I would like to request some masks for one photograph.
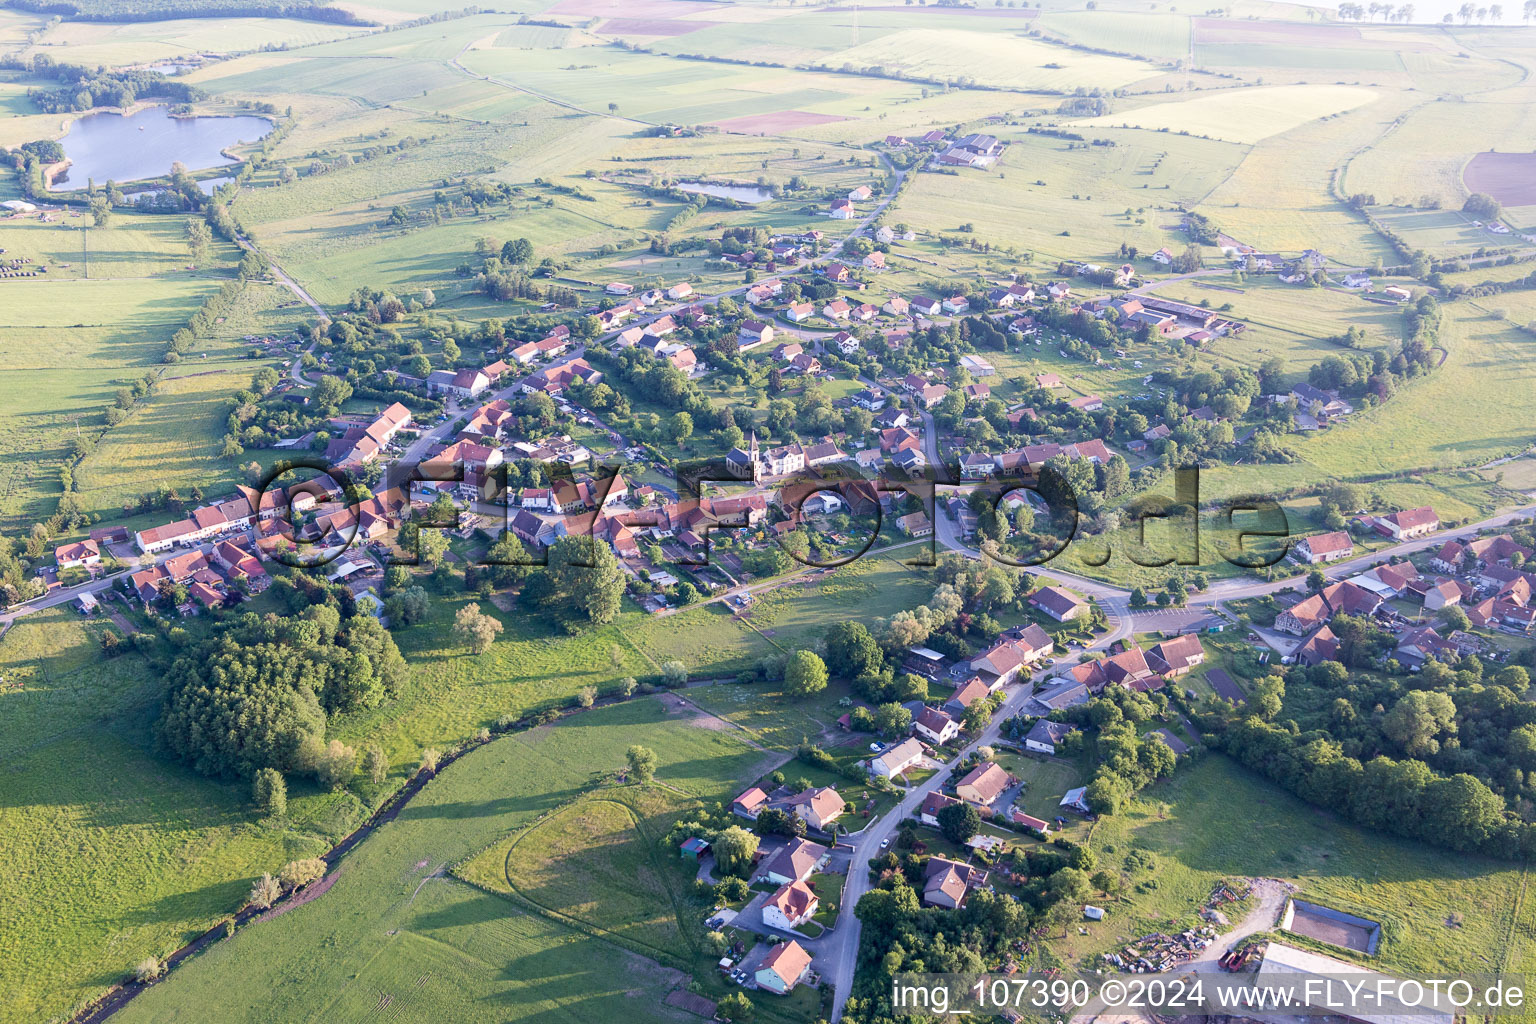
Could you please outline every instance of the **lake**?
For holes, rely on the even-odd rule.
[[[224,156],[222,150],[237,143],[256,141],[272,131],[272,123],[265,118],[250,116],[218,117],[172,117],[164,107],[154,106],[128,116],[107,112],[92,113],[74,121],[61,141],[66,156],[72,161],[66,175],[53,182],[53,190],[66,191],[86,188],[90,181],[125,183],[168,174],[173,163],[178,161],[193,171],[238,163]]]
[[[682,191],[728,199],[750,204],[758,203],[772,198],[771,190],[753,185],[723,184],[696,182],[679,182],[675,187]]]

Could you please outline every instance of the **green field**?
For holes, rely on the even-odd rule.
[[[162,483],[183,487],[215,484],[229,472],[214,459],[229,394],[247,385],[258,364],[243,359],[243,334],[286,330],[298,323],[280,307],[293,296],[257,286],[211,337],[173,369],[162,362],[170,337],[231,274],[234,247],[217,245],[212,265],[191,269],[183,236],[183,218],[119,214],[108,228],[81,229],[79,219],[52,224],[14,220],[0,223],[0,247],[48,268],[47,276],[0,281],[0,372],[25,375],[29,386],[12,391],[0,411],[0,523],[29,524],[52,515],[61,490],[58,472],[74,436],[101,438],[100,445],[75,472],[84,507],[97,512],[118,511],[122,501]],[[106,428],[105,410],[118,390],[150,372],[169,377],[158,394],[116,429]]]
[[[644,940],[649,921],[675,933],[683,925],[674,912],[656,917],[662,891],[679,891],[693,876],[672,850],[662,850],[623,823],[635,799],[645,821],[696,800],[727,799],[737,777],[750,777],[762,756],[726,734],[670,717],[655,700],[641,700],[493,742],[442,773],[405,810],[348,858],[334,887],[316,902],[244,931],[179,971],[175,981],[152,990],[123,1012],[124,1021],[201,1020],[208,999],[221,998],[223,1020],[294,1019],[320,1013],[330,1019],[357,1019],[403,1000],[405,1012],[440,1019],[501,1021],[539,1018],[553,1012],[578,1022],[629,1019],[679,1021],[682,1013],[661,1004],[661,998],[685,977],[573,926],[592,897],[626,900],[626,914],[601,917],[601,929],[640,930],[615,937],[624,947]],[[539,852],[517,870],[551,908],[543,913],[439,873],[543,819],[526,838]],[[631,743],[644,743],[658,754],[657,792],[591,791],[595,781],[619,768]],[[590,888],[553,876],[570,855],[577,858]],[[610,837],[601,851],[567,846],[581,835]],[[634,888],[631,869],[653,873],[655,887]],[[684,950],[669,945],[663,953],[694,966]],[[223,999],[233,984],[250,998]]]
[[[148,729],[162,689],[158,675],[137,654],[103,662],[96,641],[105,624],[84,622],[69,606],[21,619],[0,642],[0,719],[0,761],[7,779],[0,817],[10,854],[0,866],[0,884],[10,896],[0,904],[0,983],[8,993],[0,1021],[52,1019],[114,984],[144,955],[168,952],[241,902],[252,875],[324,849],[331,797],[309,799],[296,787],[289,814],[307,821],[303,829],[276,827],[253,820],[246,786],[211,782],[165,760],[154,748]]]
[[[1091,842],[1102,866],[1118,867],[1132,849],[1153,853],[1156,888],[1110,905],[1108,919],[1084,937],[1072,934],[1064,945],[1074,954],[1100,950],[1184,919],[1223,877],[1276,877],[1299,887],[1299,895],[1382,922],[1384,934],[1371,968],[1395,973],[1525,971],[1536,957],[1530,934],[1530,904],[1524,897],[1526,873],[1520,866],[1426,847],[1354,829],[1322,809],[1308,806],[1219,756],[1209,756],[1150,789],[1124,813],[1100,820]]]

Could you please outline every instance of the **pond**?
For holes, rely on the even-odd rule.
[[[60,191],[84,189],[90,181],[125,183],[168,174],[172,164],[179,161],[191,171],[236,164],[221,151],[238,143],[258,140],[273,130],[270,120],[253,116],[217,117],[172,117],[164,107],[150,107],[128,116],[107,112],[92,113],[74,121],[60,143],[71,162],[67,172],[53,182],[51,188]]]
[[[772,190],[754,185],[728,184],[697,182],[679,182],[676,187],[682,191],[728,199],[750,204],[758,203],[772,198]]]

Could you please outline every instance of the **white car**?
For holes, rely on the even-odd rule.
[[[889,837],[880,842],[880,848],[885,849],[889,847],[891,841]]]
[[[879,752],[882,748],[881,744],[877,743],[872,743],[869,745],[869,749],[874,752]]]

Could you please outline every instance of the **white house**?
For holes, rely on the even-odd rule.
[[[783,886],[762,904],[762,918],[767,926],[785,931],[792,931],[813,917],[819,905],[819,898],[805,883],[797,881]]]
[[[802,882],[825,864],[830,857],[830,849],[802,838],[795,838],[761,865],[757,876],[758,880],[771,882],[778,885],[788,885],[795,882]]]
[[[891,778],[920,763],[924,757],[922,743],[915,738],[909,737],[885,750],[870,760],[869,769],[871,773],[887,778]]]
[[[939,745],[946,743],[960,733],[960,726],[955,720],[941,710],[931,707],[926,707],[914,718],[912,728],[916,734],[922,736],[930,742]]]

